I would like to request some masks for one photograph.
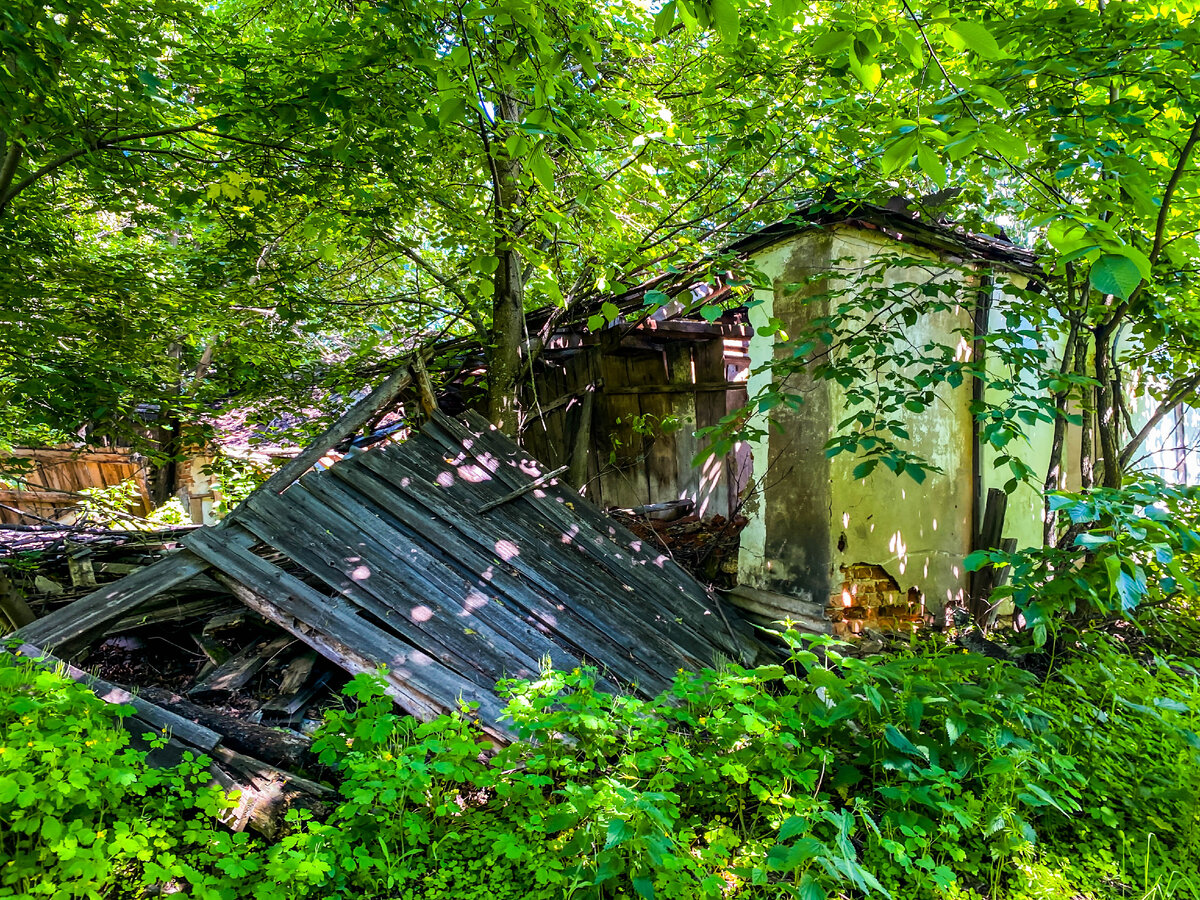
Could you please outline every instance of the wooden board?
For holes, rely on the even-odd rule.
[[[203,559],[189,552],[178,552],[138,571],[122,580],[105,586],[41,618],[17,632],[16,636],[27,643],[47,649],[73,647],[104,631],[110,623],[130,613],[145,601],[205,571],[209,566]]]
[[[501,710],[497,696],[453,672],[418,647],[403,642],[358,617],[352,605],[337,597],[328,597],[244,549],[233,547],[204,529],[188,536],[187,545],[219,571],[217,577],[251,608],[303,640],[328,659],[353,673],[375,672],[386,666],[385,678],[396,701],[417,718],[428,719],[458,706],[460,700],[478,703],[480,714],[486,722],[499,723]],[[507,729],[495,724],[490,727],[506,734]]]

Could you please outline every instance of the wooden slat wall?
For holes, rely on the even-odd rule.
[[[143,516],[153,511],[146,485],[144,466],[135,460],[131,453],[115,451],[84,452],[71,448],[15,448],[11,456],[32,463],[33,468],[21,477],[23,484],[12,489],[0,489],[0,504],[43,518],[55,520],[68,513],[78,504],[75,494],[84,489],[112,487],[132,478],[136,480],[138,498],[131,512]],[[0,524],[29,524],[31,519],[11,510],[0,507]]]
[[[690,464],[705,443],[692,435],[696,431],[716,424],[727,414],[746,403],[746,388],[714,389],[746,376],[738,347],[727,348],[720,337],[703,340],[663,341],[663,349],[585,349],[548,358],[536,377],[536,386],[525,388],[522,400],[532,416],[522,433],[522,443],[531,454],[552,468],[569,462],[575,437],[579,434],[583,392],[599,384],[593,420],[585,495],[600,506],[630,507],[684,498],[695,500],[700,515],[731,514],[751,474],[748,451],[741,447],[724,459],[709,460],[699,468]],[[675,424],[675,430],[648,437],[634,430],[635,420],[658,426],[663,420]]]

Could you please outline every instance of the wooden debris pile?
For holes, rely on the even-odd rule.
[[[741,532],[748,523],[747,517],[737,515],[730,518],[720,515],[701,518],[695,515],[688,515],[672,521],[665,521],[632,511],[612,510],[609,514],[636,535],[651,544],[662,548],[682,567],[700,581],[722,588],[731,587],[736,584],[738,552]]]
[[[670,687],[678,668],[698,669],[731,660],[750,666],[776,657],[747,622],[687,573],[662,547],[612,520],[476,415],[459,422],[440,413],[424,390],[426,426],[400,445],[389,441],[351,452],[319,472],[312,464],[390,405],[412,379],[399,370],[272,477],[220,525],[185,534],[154,563],[57,607],[16,630],[20,654],[54,664],[71,655],[99,668],[100,677],[68,669],[102,697],[136,705],[135,735],[148,724],[172,734],[172,753],[190,747],[214,758],[214,778],[246,791],[245,821],[270,834],[279,811],[294,803],[321,804],[329,789],[287,771],[304,765],[304,721],[350,674],[379,672],[399,707],[425,720],[472,702],[483,729],[499,742],[513,737],[494,683],[503,678],[536,676],[547,663],[559,669],[594,666],[602,688],[654,695]],[[212,608],[146,619],[161,603],[198,580]],[[104,676],[116,676],[142,689],[137,697]],[[57,550],[71,575],[72,552],[65,541]]]
[[[381,672],[398,706],[424,720],[473,702],[482,728],[500,742],[513,737],[494,683],[507,677],[535,677],[546,663],[560,669],[595,666],[601,687],[651,696],[669,688],[679,668],[700,669],[729,659],[750,666],[774,655],[749,624],[682,569],[658,543],[633,534],[584,499],[479,417],[458,422],[433,410],[425,428],[400,445],[389,441],[347,455],[328,468],[304,473],[317,446],[298,457],[218,526],[192,531],[158,561],[18,629],[27,656],[47,650],[99,665],[102,677],[140,686],[139,715],[153,723],[184,719],[201,729],[200,751],[215,733],[218,745],[269,767],[276,784],[304,784],[283,770],[305,760],[297,731],[330,690],[357,672]],[[144,611],[198,577],[210,579],[222,607],[140,627]],[[233,623],[231,596],[243,621]]]
[[[0,632],[6,631],[5,622],[16,628],[67,606],[74,601],[180,550],[182,538],[195,528],[187,526],[140,531],[68,526],[6,526],[0,526]],[[108,633],[120,633],[138,625],[177,622],[189,617],[230,609],[237,604],[232,595],[210,578],[199,574],[138,609],[136,614],[110,623]]]

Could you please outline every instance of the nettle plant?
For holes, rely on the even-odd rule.
[[[225,832],[218,819],[233,804],[208,773],[206,760],[187,754],[175,767],[155,768],[146,762],[146,751],[130,746],[129,735],[116,720],[130,709],[109,705],[67,677],[0,652],[0,834],[0,897],[98,898],[112,896],[119,885],[133,896],[170,884],[187,885],[192,896],[220,900],[240,896],[234,888],[240,878],[257,868],[248,835]],[[167,735],[148,733],[143,736],[151,748],[164,746]]]
[[[341,775],[343,802],[332,818],[287,838],[276,859],[308,858],[311,895],[384,893],[389,897],[625,897],[697,898],[794,896],[812,900],[840,893],[889,897],[902,888],[937,895],[952,889],[960,877],[992,878],[1000,862],[1030,849],[1044,820],[1070,814],[1079,779],[1070,760],[1057,758],[1046,717],[1030,700],[1034,679],[1014,667],[959,653],[932,652],[893,660],[842,658],[837,643],[821,638],[814,647],[796,638],[788,664],[679,674],[673,689],[650,701],[598,691],[594,671],[548,672],[535,681],[502,683],[520,740],[496,752],[473,725],[469,709],[422,724],[396,714],[377,679],[360,675],[349,687],[364,705],[332,717],[313,747]]]

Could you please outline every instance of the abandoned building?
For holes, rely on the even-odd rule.
[[[808,628],[855,634],[865,625],[910,627],[944,604],[964,600],[971,585],[961,560],[979,544],[987,495],[1012,477],[992,467],[994,453],[977,439],[970,384],[938,390],[938,402],[919,415],[906,412],[914,449],[940,469],[921,484],[882,470],[864,479],[853,479],[853,454],[828,458],[826,448],[845,412],[837,385],[807,383],[798,408],[776,407],[766,436],[692,466],[703,442],[692,436],[746,405],[771,378],[762,365],[780,352],[771,319],[796,334],[817,311],[806,301],[815,289],[796,293],[791,286],[837,267],[853,288],[853,273],[895,255],[920,260],[920,271],[898,267],[886,275],[889,282],[941,278],[974,279],[996,291],[1006,279],[1023,284],[1042,275],[1034,255],[1005,241],[925,222],[884,208],[862,205],[848,211],[805,216],[764,229],[732,246],[770,280],[773,288],[735,296],[723,285],[692,285],[681,295],[706,304],[725,302],[724,314],[710,323],[678,301],[649,315],[642,298],[658,281],[612,299],[623,315],[599,330],[577,321],[558,324],[550,333],[521,395],[526,414],[521,444],[549,467],[567,466],[569,481],[600,506],[630,508],[684,499],[697,515],[745,516],[733,603],[763,625],[788,618]],[[959,329],[1005,327],[998,319],[973,321],[989,305],[970,284],[962,307],[915,322],[909,329],[912,339],[956,347],[964,341]],[[1036,491],[1022,485],[1008,499],[1001,536],[1027,544],[1040,541],[1041,500]],[[1049,429],[1033,427],[1024,454],[1036,469],[1048,455]],[[467,394],[461,405],[481,409],[482,397]],[[529,332],[541,326],[546,315],[534,313]]]

